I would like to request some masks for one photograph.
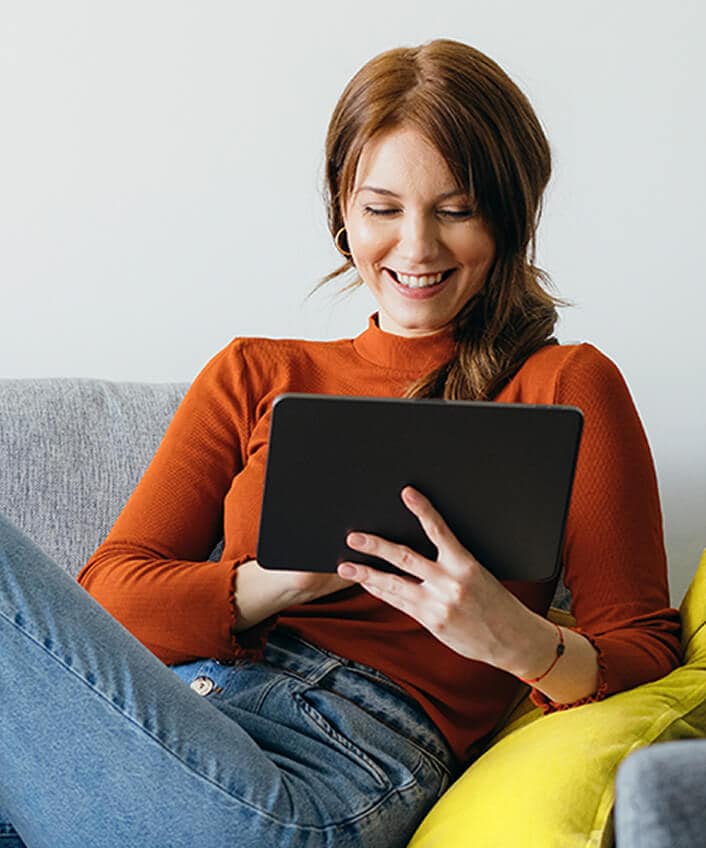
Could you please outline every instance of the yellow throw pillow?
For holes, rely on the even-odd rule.
[[[529,720],[531,716],[524,716],[459,778],[428,814],[410,843],[408,848],[606,848],[613,844],[612,819],[615,774],[621,761],[634,750],[656,742],[706,736],[706,551],[681,607],[685,664],[660,680],[612,696],[603,701]]]

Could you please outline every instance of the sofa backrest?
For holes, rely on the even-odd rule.
[[[74,576],[107,534],[157,448],[167,426],[187,388],[187,383],[138,383],[59,378],[55,379],[0,379],[0,511],[24,531],[58,563]]]

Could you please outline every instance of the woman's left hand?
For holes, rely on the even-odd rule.
[[[346,541],[351,548],[390,562],[411,577],[384,572],[362,564],[345,562],[338,565],[338,575],[359,584],[368,592],[415,619],[443,643],[461,655],[509,670],[516,664],[518,647],[526,643],[527,629],[535,615],[511,593],[461,545],[444,520],[427,498],[408,485],[401,492],[403,502],[417,518],[426,534],[439,551],[436,561],[429,560],[404,545],[394,543],[372,534],[350,533]]]

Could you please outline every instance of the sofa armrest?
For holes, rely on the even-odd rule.
[[[677,846],[703,846],[706,829],[706,739],[667,742],[639,750],[629,756],[620,766],[616,782],[615,831],[617,848],[673,848]]]

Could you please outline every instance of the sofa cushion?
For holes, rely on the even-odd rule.
[[[706,669],[706,550],[705,550],[698,570],[688,589],[680,608],[682,627],[682,644],[684,652],[685,663]]]
[[[107,534],[154,453],[188,385],[172,383],[159,384],[63,379],[0,379],[0,510],[73,576]]]
[[[634,750],[656,742],[705,736],[706,730],[706,551],[681,607],[685,664],[660,680],[612,696],[602,701],[540,717],[539,709],[520,717],[490,749],[451,787],[422,823],[408,848],[503,848],[513,845],[535,848],[564,848],[613,845],[612,818],[615,773],[621,761]]]

